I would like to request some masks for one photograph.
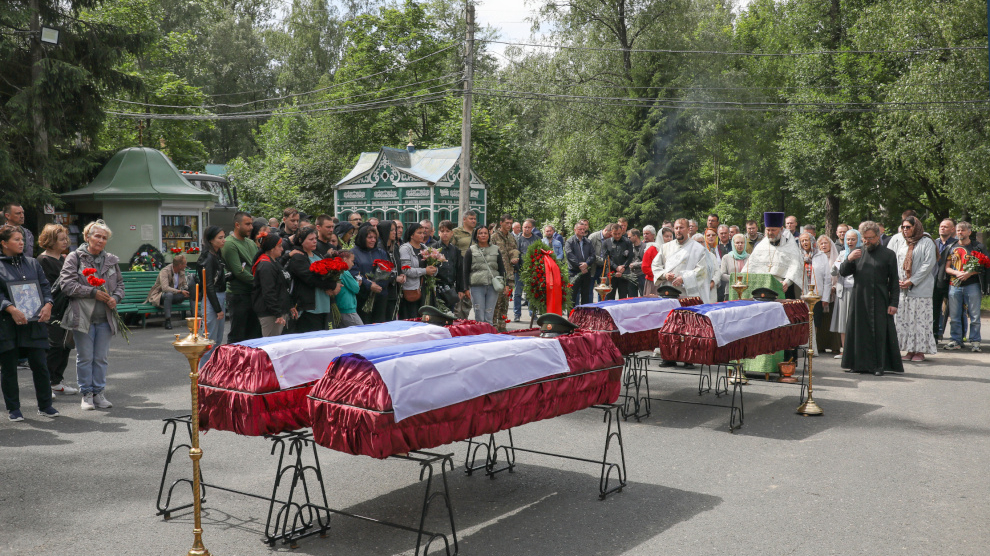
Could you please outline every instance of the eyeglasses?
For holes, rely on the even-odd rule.
[[[914,227],[911,225],[903,225],[902,224],[901,229],[909,229]]]

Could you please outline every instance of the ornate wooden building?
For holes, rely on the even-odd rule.
[[[380,151],[362,153],[357,163],[350,173],[333,186],[335,190],[335,207],[338,218],[345,220],[353,211],[361,214],[363,218],[398,219],[405,223],[430,219],[436,227],[440,221],[449,219],[459,226],[460,147],[418,150],[411,146],[404,150],[384,147]],[[478,212],[478,223],[486,223],[486,183],[472,170],[470,188],[470,208]]]

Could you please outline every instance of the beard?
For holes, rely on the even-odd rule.
[[[775,246],[779,246],[781,241],[779,237],[778,238],[770,240],[770,244]]]
[[[880,244],[868,244],[866,247],[867,251],[871,253],[875,251],[879,245]]]

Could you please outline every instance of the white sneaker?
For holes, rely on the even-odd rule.
[[[94,397],[93,393],[85,393],[82,398],[80,406],[82,410],[95,410]]]
[[[95,394],[93,398],[93,402],[97,408],[104,409],[113,407],[111,402],[108,401],[102,392]]]
[[[73,395],[78,393],[79,391],[77,388],[73,387],[62,382],[62,383],[56,385],[52,385],[51,390],[52,388],[53,395]]]
[[[842,359],[842,354],[838,354],[834,356],[833,359]]]

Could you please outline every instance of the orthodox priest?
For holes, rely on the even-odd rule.
[[[709,281],[707,252],[703,246],[690,238],[688,219],[675,220],[674,227],[674,239],[661,245],[651,267],[658,290],[673,288],[679,293],[679,297],[700,297],[703,303],[709,303]],[[677,365],[672,361],[662,361],[660,367],[672,367]],[[693,364],[685,363],[684,368],[694,368]]]
[[[700,297],[704,303],[710,303],[708,266],[705,248],[690,238],[687,219],[678,219],[674,224],[674,240],[662,245],[652,263],[655,285],[659,288],[665,286],[671,286],[679,291],[682,297]]]
[[[840,365],[849,372],[870,373],[880,376],[889,371],[904,372],[902,364],[894,318],[898,310],[899,296],[899,280],[897,258],[893,251],[881,245],[879,224],[866,220],[858,227],[865,248],[854,249],[839,267],[839,273],[844,277],[855,276],[855,284],[852,291],[851,312],[847,324],[844,349]]]
[[[743,271],[744,273],[759,274],[770,274],[780,282],[786,299],[798,299],[802,292],[804,281],[804,268],[803,259],[796,239],[782,234],[785,216],[783,212],[765,212],[764,216],[765,230],[766,235],[754,248]]]

